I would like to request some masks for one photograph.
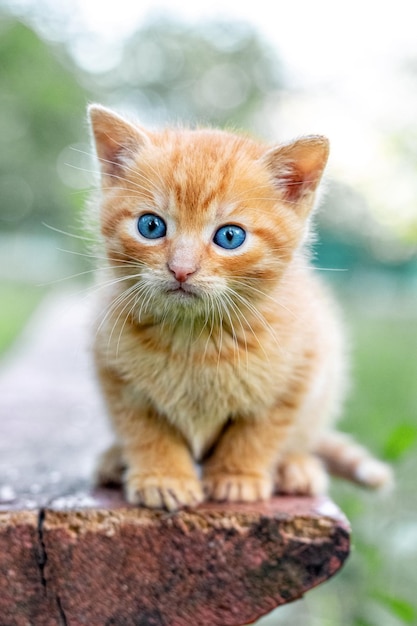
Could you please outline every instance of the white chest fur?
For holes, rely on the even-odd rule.
[[[276,396],[278,380],[271,386],[271,370],[274,366],[262,350],[248,351],[247,346],[234,346],[232,337],[223,337],[221,346],[202,336],[192,339],[179,334],[165,337],[161,344],[150,340],[152,331],[139,335],[125,328],[120,337],[114,334],[117,341],[111,341],[108,348],[108,357],[119,372],[128,380],[133,396],[149,399],[160,414],[164,416],[183,433],[196,459],[200,459],[215,441],[228,419],[243,415],[256,418],[257,414],[273,402]]]

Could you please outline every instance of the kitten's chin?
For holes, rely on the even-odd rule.
[[[167,290],[164,295],[165,304],[174,311],[187,311],[190,313],[196,313],[200,310],[202,303],[202,299],[199,293],[195,289],[173,288]]]
[[[142,306],[142,310],[146,312],[156,319],[161,319],[168,321],[177,322],[182,319],[196,319],[206,315],[205,299],[198,288],[190,285],[175,286],[173,285],[164,288],[148,302],[148,306]]]

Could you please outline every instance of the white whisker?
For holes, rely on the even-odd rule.
[[[244,313],[242,309],[245,308],[254,318],[258,320],[268,333],[269,337],[273,339],[277,346],[280,348],[280,344],[275,332],[269,323],[257,308],[246,298],[235,290],[229,287],[228,292],[229,290],[230,295],[244,306],[238,308],[243,319],[248,326],[255,339],[268,360],[269,360],[269,356],[265,350],[264,343],[259,339],[248,318]]]
[[[89,242],[87,241],[95,242],[96,240],[92,238],[87,237],[84,235],[79,235],[62,230],[51,225],[45,222],[42,222],[42,225],[49,229],[57,233],[62,234],[69,237],[82,240]]]

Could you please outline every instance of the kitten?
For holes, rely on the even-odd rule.
[[[371,487],[380,487],[390,481],[390,468],[331,428],[342,402],[346,380],[342,330],[334,306],[310,266],[304,250],[315,193],[328,158],[328,141],[322,136],[310,136],[282,146],[269,148],[248,138],[218,130],[166,130],[152,133],[95,104],[88,109],[101,173],[101,197],[98,206],[102,240],[110,274],[102,285],[102,314],[96,325],[95,364],[117,441],[101,458],[97,476],[100,483],[123,482],[129,503],[170,509],[199,504],[205,497],[221,501],[252,501],[269,498],[274,492],[319,495],[327,490],[326,465],[334,472]],[[202,463],[202,478],[196,471],[195,462]]]

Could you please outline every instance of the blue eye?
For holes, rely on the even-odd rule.
[[[241,246],[244,242],[246,238],[246,232],[241,227],[234,225],[227,225],[218,229],[215,234],[213,240],[217,245],[223,248],[228,250],[235,249]]]
[[[138,220],[137,226],[140,234],[144,237],[148,239],[155,239],[164,237],[166,234],[166,225],[163,219],[153,214],[143,214]]]

